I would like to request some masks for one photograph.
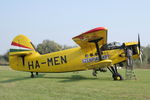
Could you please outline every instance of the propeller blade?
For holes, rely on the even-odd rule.
[[[142,55],[141,46],[140,35],[138,33],[138,43],[139,53],[139,57],[141,64],[142,62]]]
[[[140,55],[140,59],[139,57],[141,64],[143,62],[141,53]]]
[[[141,53],[141,44],[140,39],[140,35],[138,33],[138,44],[139,50]]]

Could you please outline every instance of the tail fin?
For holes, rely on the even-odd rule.
[[[19,35],[17,36],[13,39],[13,40],[11,44],[10,53],[10,55],[27,55],[33,53],[34,50],[35,52],[35,48],[30,39],[23,35]]]

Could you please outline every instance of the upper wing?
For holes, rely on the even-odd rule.
[[[86,32],[79,35],[73,38],[72,39],[82,48],[90,48],[94,46],[95,48],[95,44],[89,41],[94,41],[95,40],[102,39],[98,42],[99,46],[101,46],[107,43],[107,29],[103,27],[98,27],[96,28],[95,28]]]

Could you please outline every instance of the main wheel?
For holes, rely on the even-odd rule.
[[[97,77],[97,73],[96,72],[92,72],[92,74],[93,76]]]
[[[34,78],[34,75],[32,71],[31,74],[31,78]]]
[[[112,75],[114,76],[112,76],[114,80],[119,80],[117,81],[122,80],[123,80],[123,77],[118,73],[114,74]]]
[[[38,76],[38,72],[36,72],[37,77]]]

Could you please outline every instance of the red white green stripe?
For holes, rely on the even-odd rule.
[[[12,41],[11,46],[10,52],[14,52],[27,51],[34,50],[31,48],[26,46],[13,42]]]

